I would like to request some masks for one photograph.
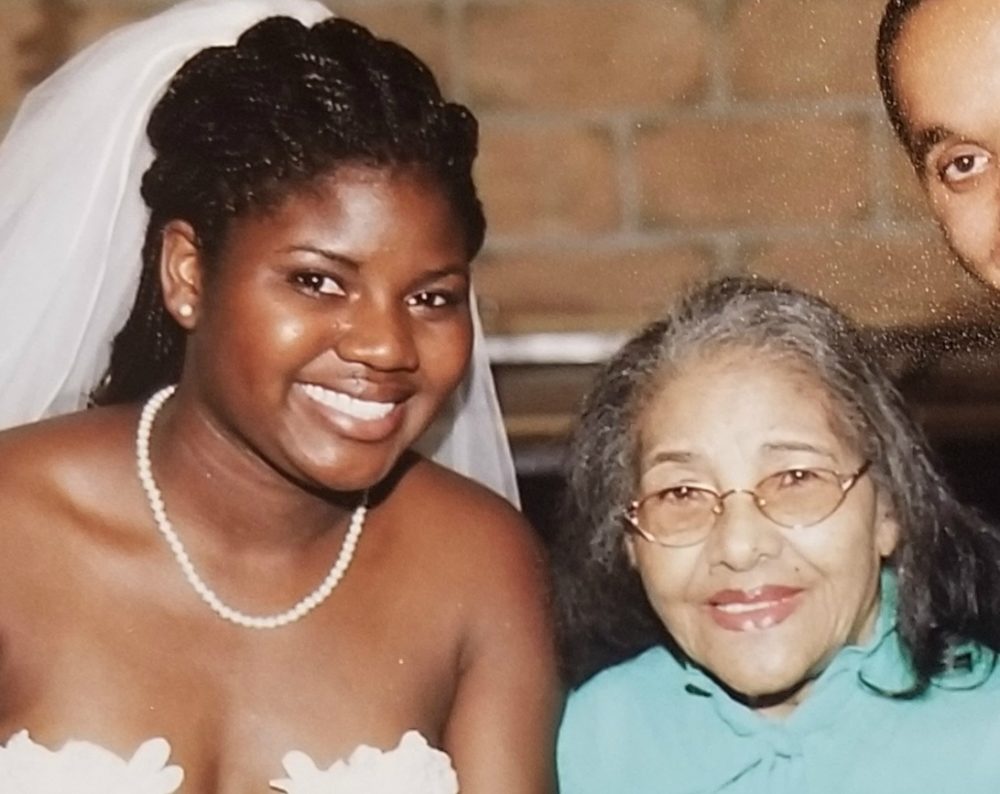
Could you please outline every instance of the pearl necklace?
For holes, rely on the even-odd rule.
[[[166,540],[187,581],[204,602],[221,618],[246,628],[269,629],[281,627],[299,620],[326,600],[340,581],[350,564],[363,528],[367,510],[367,497],[363,498],[352,514],[349,527],[338,556],[329,572],[320,585],[291,608],[279,614],[263,616],[248,615],[225,604],[198,574],[181,540],[174,530],[166,514],[163,498],[152,474],[149,451],[149,444],[153,422],[159,411],[175,390],[176,386],[167,386],[151,396],[142,409],[136,435],[136,452],[137,472],[158,529]]]

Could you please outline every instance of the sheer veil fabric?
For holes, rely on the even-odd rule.
[[[141,261],[141,246],[148,214],[139,192],[141,176],[154,158],[144,132],[149,113],[177,69],[200,48],[233,43],[242,31],[267,16],[288,15],[310,25],[330,15],[329,9],[314,0],[187,0],[152,18],[124,27],[80,53],[28,95],[0,149],[0,362],[0,428],[80,409],[107,366],[112,338],[125,321],[137,290]],[[433,459],[477,480],[517,504],[516,481],[478,317],[473,310],[475,333],[473,356],[466,379],[437,423],[417,445]]]

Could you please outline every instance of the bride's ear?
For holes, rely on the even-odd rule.
[[[188,330],[196,328],[202,295],[203,277],[202,256],[193,227],[186,221],[172,220],[163,227],[160,260],[160,275],[165,306],[179,325]]]

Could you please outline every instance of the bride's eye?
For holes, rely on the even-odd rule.
[[[306,293],[314,295],[344,295],[345,291],[337,280],[326,274],[315,272],[304,272],[294,274],[293,279],[294,283]]]
[[[457,303],[457,298],[453,293],[445,290],[422,290],[410,296],[407,301],[408,305],[415,308],[440,309],[452,306]]]

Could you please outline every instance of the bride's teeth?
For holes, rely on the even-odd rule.
[[[315,384],[303,384],[302,388],[307,396],[323,405],[358,419],[371,421],[383,418],[389,414],[395,406],[393,402],[378,402],[361,400],[342,393],[324,388]]]

